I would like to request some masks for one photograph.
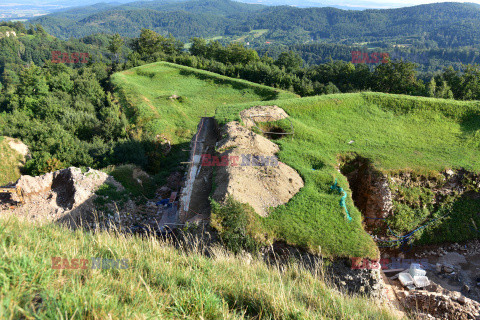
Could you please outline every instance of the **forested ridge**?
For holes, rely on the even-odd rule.
[[[193,0],[182,2],[134,2],[119,6],[101,5],[63,11],[32,19],[32,23],[40,23],[53,35],[64,38],[85,36],[94,32],[119,33],[124,36],[136,37],[142,28],[149,28],[163,35],[170,34],[185,41],[194,36],[219,36],[238,35],[256,29],[269,29],[264,38],[290,44],[294,42],[319,41],[350,44],[357,42],[372,41],[417,41],[440,47],[455,47],[470,46],[479,41],[480,21],[480,7],[474,4],[456,3],[441,3],[386,10],[368,10],[360,11],[329,8],[298,8],[286,6],[276,6],[270,7],[236,2],[228,0]]]
[[[355,11],[332,8],[297,8],[286,6],[266,6],[241,3],[229,0],[189,0],[185,1],[161,1],[135,2],[122,5],[100,4],[61,11],[29,20],[33,25],[40,24],[51,34],[62,39],[79,38],[98,33],[112,34],[116,33],[129,38],[138,37],[143,27],[165,36],[171,35],[187,44],[193,36],[214,39],[225,45],[231,42],[238,42],[275,58],[282,52],[291,50],[299,53],[308,66],[335,60],[351,61],[351,50],[388,52],[393,59],[402,59],[419,64],[419,70],[429,76],[449,65],[457,69],[463,64],[479,63],[480,6],[474,4],[456,3],[441,3],[396,9]]]

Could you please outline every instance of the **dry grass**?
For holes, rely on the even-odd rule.
[[[111,232],[88,233],[80,230],[72,232],[55,225],[37,225],[4,216],[0,220],[0,318],[7,319],[241,319],[394,319],[391,314],[366,298],[349,296],[331,289],[326,285],[321,272],[313,274],[294,262],[286,268],[268,266],[258,258],[244,255],[235,256],[220,247],[210,248],[208,257],[200,253],[201,241],[197,238],[190,238],[181,249],[177,249],[168,241],[160,241],[154,238],[143,238]],[[125,259],[129,261],[129,269],[79,270],[60,270],[52,269],[51,257],[89,259],[94,258]]]

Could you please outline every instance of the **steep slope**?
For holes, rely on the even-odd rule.
[[[88,233],[79,230],[75,232],[53,225],[35,225],[2,215],[0,221],[2,236],[0,240],[0,318],[17,318],[122,319],[311,319],[396,319],[391,313],[376,302],[366,298],[349,296],[327,286],[320,272],[312,273],[294,263],[282,269],[267,265],[258,258],[230,254],[220,247],[211,248],[209,258],[197,251],[185,249],[197,247],[188,242],[178,249],[164,240],[102,232]],[[98,267],[94,270],[93,259],[99,259]]]

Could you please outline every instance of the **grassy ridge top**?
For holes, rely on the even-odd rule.
[[[15,182],[21,175],[19,166],[19,162],[23,160],[23,156],[18,153],[9,146],[8,140],[4,137],[0,136],[0,186],[4,185],[11,182]]]
[[[169,243],[152,238],[146,239],[103,232],[93,234],[79,231],[73,233],[55,225],[39,226],[2,216],[0,222],[0,318],[77,319],[243,319],[247,318],[262,319],[393,319],[392,315],[365,298],[348,296],[328,288],[325,284],[321,275],[314,275],[295,264],[281,271],[253,258],[234,256],[219,248],[213,248],[209,259],[193,250],[177,250]],[[87,269],[60,270],[52,269],[52,257],[90,260]],[[128,260],[128,269],[91,269],[91,258]],[[190,242],[193,248],[196,243]]]
[[[291,140],[282,140],[276,141],[282,146],[290,145],[292,141],[296,144],[312,144],[310,150],[322,150],[321,162],[325,165],[336,165],[339,154],[354,152],[372,160],[377,169],[388,171],[409,169],[423,172],[440,171],[449,168],[463,168],[480,173],[480,103],[476,101],[468,102],[440,99],[378,93],[352,93],[310,97],[300,99],[277,101],[272,102],[287,111],[295,125],[295,138]],[[220,122],[239,120],[238,112],[252,105],[246,104],[219,107],[215,116]]]
[[[338,156],[349,153],[356,153],[371,160],[376,168],[385,171],[415,171],[422,174],[431,174],[447,168],[463,168],[480,173],[480,108],[478,102],[463,102],[373,93],[360,93],[322,96],[272,102],[287,111],[295,128],[295,137],[276,140],[281,150],[278,155],[281,161],[296,169],[305,181],[305,187],[286,204],[275,209],[263,222],[269,229],[275,230],[276,236],[292,244],[302,245],[327,255],[344,256],[364,256],[373,255],[375,250],[373,240],[363,231],[361,214],[354,206],[346,178],[337,171]],[[216,116],[220,122],[239,120],[238,111],[252,106],[248,104],[219,107]],[[330,190],[335,178],[348,193],[347,207],[354,220],[350,223],[346,222],[339,202],[341,195]],[[458,217],[466,213],[465,204],[458,206]],[[478,200],[467,208],[480,204]]]
[[[130,122],[148,132],[156,134],[162,133],[173,143],[188,141],[194,133],[200,117],[213,115],[217,107],[221,105],[254,101],[262,101],[297,97],[295,94],[242,80],[230,78],[209,72],[165,62],[159,62],[131,69],[123,72],[117,73],[112,76],[112,81],[116,88],[116,92],[123,104],[128,109]],[[174,95],[179,97],[176,99],[170,99]]]

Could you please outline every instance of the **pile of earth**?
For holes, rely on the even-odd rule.
[[[266,122],[275,121],[287,118],[288,114],[281,108],[275,105],[273,106],[255,106],[251,108],[241,111],[240,114],[241,119],[246,128],[250,128],[254,126],[256,122]]]
[[[222,129],[221,135],[223,138],[215,145],[221,159],[228,159],[228,165],[216,166],[215,179],[215,189],[212,197],[218,201],[222,201],[229,196],[240,202],[250,204],[260,216],[267,216],[270,209],[286,203],[305,185],[300,175],[294,169],[279,161],[275,155],[279,150],[278,145],[242,126],[237,122],[229,122]]]
[[[407,292],[404,292],[405,300],[407,307],[412,310],[419,319],[456,319],[454,320],[480,319],[480,303],[465,297],[458,292],[451,291],[447,290],[436,284],[432,284],[428,290],[417,290],[411,293]]]

